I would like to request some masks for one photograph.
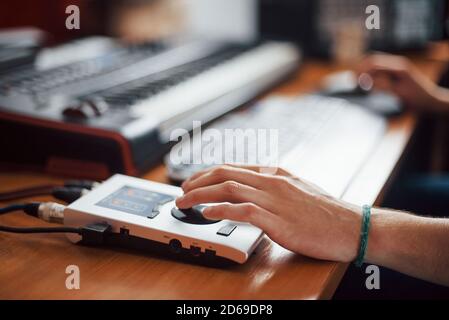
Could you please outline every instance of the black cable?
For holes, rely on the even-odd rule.
[[[105,223],[93,223],[80,228],[74,227],[27,227],[29,228],[18,227],[0,226],[0,232],[4,232],[25,234],[48,233],[72,233],[80,235],[82,237],[81,242],[86,245],[100,245],[104,244],[107,240],[111,233],[111,226]]]
[[[26,209],[30,205],[26,204],[15,204],[2,208],[0,208],[0,214],[4,214],[15,211],[21,211]]]
[[[43,186],[39,186],[22,189],[19,189],[8,192],[0,193],[0,201],[9,201],[24,198],[30,197],[39,196],[49,195],[53,189],[57,187],[58,186],[52,185],[47,185]]]
[[[0,225],[0,232],[19,233],[23,234],[38,233],[74,233],[82,235],[88,231],[92,233],[90,230],[83,230],[87,228],[61,227],[16,227],[6,226]],[[4,214],[16,211],[23,211],[29,215],[33,216],[38,217],[39,213],[39,209],[41,205],[44,206],[50,204],[61,206],[55,203],[45,203],[31,202],[33,203],[19,204],[14,204],[0,209],[0,214]],[[48,209],[46,206],[44,209]]]
[[[48,233],[63,232],[67,232],[71,233],[74,232],[79,233],[80,231],[78,229],[74,228],[24,228],[4,226],[0,225],[0,231],[6,232],[17,233]],[[29,215],[37,217],[40,203],[29,203],[25,204],[14,204],[0,209],[0,214],[4,214],[16,211],[23,211]]]
[[[22,211],[28,215],[50,222],[62,223],[63,219],[63,211],[66,207],[62,205],[57,203],[51,202],[47,202],[43,203],[39,202],[30,202],[32,203],[20,204],[14,204],[0,209],[0,215],[16,211]]]
[[[106,223],[93,223],[80,228],[74,227],[13,227],[0,225],[0,232],[18,233],[22,234],[43,233],[73,233],[81,235],[83,243],[93,245],[102,244],[111,231],[111,226]],[[26,213],[33,216],[38,217],[49,222],[53,218],[59,218],[59,214],[64,214],[60,210],[66,207],[56,203],[36,203],[20,204],[12,205],[4,208],[0,208],[0,213],[2,214],[14,211],[22,210]],[[48,214],[41,216],[41,206],[43,212]]]
[[[10,201],[25,198],[39,196],[43,196],[50,195],[54,192],[60,188],[69,188],[73,190],[77,189],[80,190],[84,189],[91,190],[98,185],[98,182],[87,180],[70,180],[61,185],[56,184],[52,185],[40,185],[21,189],[17,189],[12,191],[0,193],[0,201]]]
[[[82,228],[62,227],[35,227],[29,228],[4,226],[0,225],[0,232],[21,233],[73,233],[82,234]],[[4,214],[16,211],[23,211],[29,215],[33,216],[38,217],[39,209],[40,206],[45,204],[34,202],[33,203],[21,204],[14,204],[0,209],[0,214]]]
[[[25,234],[38,233],[71,233],[82,234],[82,228],[64,227],[31,227],[26,228],[18,227],[14,227],[4,226],[0,225],[0,232],[19,233]]]

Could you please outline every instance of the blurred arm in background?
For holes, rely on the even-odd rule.
[[[149,41],[166,37],[177,33],[184,28],[184,17],[183,2],[179,0],[116,0],[115,5],[111,12],[108,29],[111,33],[127,42],[135,43]]]

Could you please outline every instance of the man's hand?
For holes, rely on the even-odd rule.
[[[278,175],[259,174],[262,168],[254,167],[221,166],[200,172],[193,176],[182,185],[185,195],[176,201],[178,208],[189,208],[198,204],[215,203],[220,204],[205,209],[203,215],[210,219],[226,219],[250,223],[260,228],[274,241],[289,250],[315,258],[329,260],[347,262],[354,260],[359,246],[361,219],[360,209],[336,200],[326,194],[318,188],[299,179],[280,169],[276,171]]]
[[[368,73],[373,78],[375,89],[390,91],[398,96],[404,103],[406,107],[419,112],[433,112],[449,110],[449,106],[442,106],[442,100],[444,100],[445,90],[440,88],[423,74],[405,57],[383,54],[376,54],[366,58],[360,65],[357,71],[361,74]]]
[[[220,203],[204,210],[204,215],[211,219],[227,219],[250,223],[261,228],[274,241],[292,251],[315,258],[345,262],[354,261],[360,244],[361,208],[350,205],[329,196],[318,188],[295,177],[281,169],[270,168],[270,172],[277,172],[277,175],[261,174],[268,168],[252,167],[222,166],[203,171],[196,174],[182,185],[185,192],[184,196],[176,200],[179,208],[189,208],[195,205],[209,203]],[[449,286],[449,219],[424,218],[398,211],[372,208],[371,224],[366,258],[367,262],[381,265],[413,276]]]

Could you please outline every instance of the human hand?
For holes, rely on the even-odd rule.
[[[373,78],[374,84],[374,88],[391,92],[395,94],[404,102],[405,106],[413,110],[421,112],[438,111],[439,105],[439,101],[438,97],[439,91],[439,87],[418,70],[408,59],[404,57],[385,54],[375,54],[366,58],[359,66],[357,70],[359,74],[367,73]]]
[[[317,187],[305,182],[281,169],[275,170],[276,175],[264,174],[260,173],[263,168],[255,167],[221,166],[199,172],[183,183],[182,188],[186,194],[176,200],[177,206],[182,209],[189,208],[198,204],[215,203],[225,203],[209,207],[202,212],[206,218],[218,220],[226,219],[250,223],[262,229],[271,239],[287,249],[301,254],[320,259],[347,262],[354,260],[358,250],[360,234],[361,218],[360,208],[342,202],[331,197]]]

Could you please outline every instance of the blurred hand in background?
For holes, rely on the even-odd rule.
[[[422,73],[405,57],[385,54],[376,54],[365,58],[359,66],[357,71],[361,74],[366,73],[370,75],[373,79],[375,89],[384,90],[394,93],[403,101],[406,107],[418,112],[445,112],[449,111],[449,91],[439,87]]]

